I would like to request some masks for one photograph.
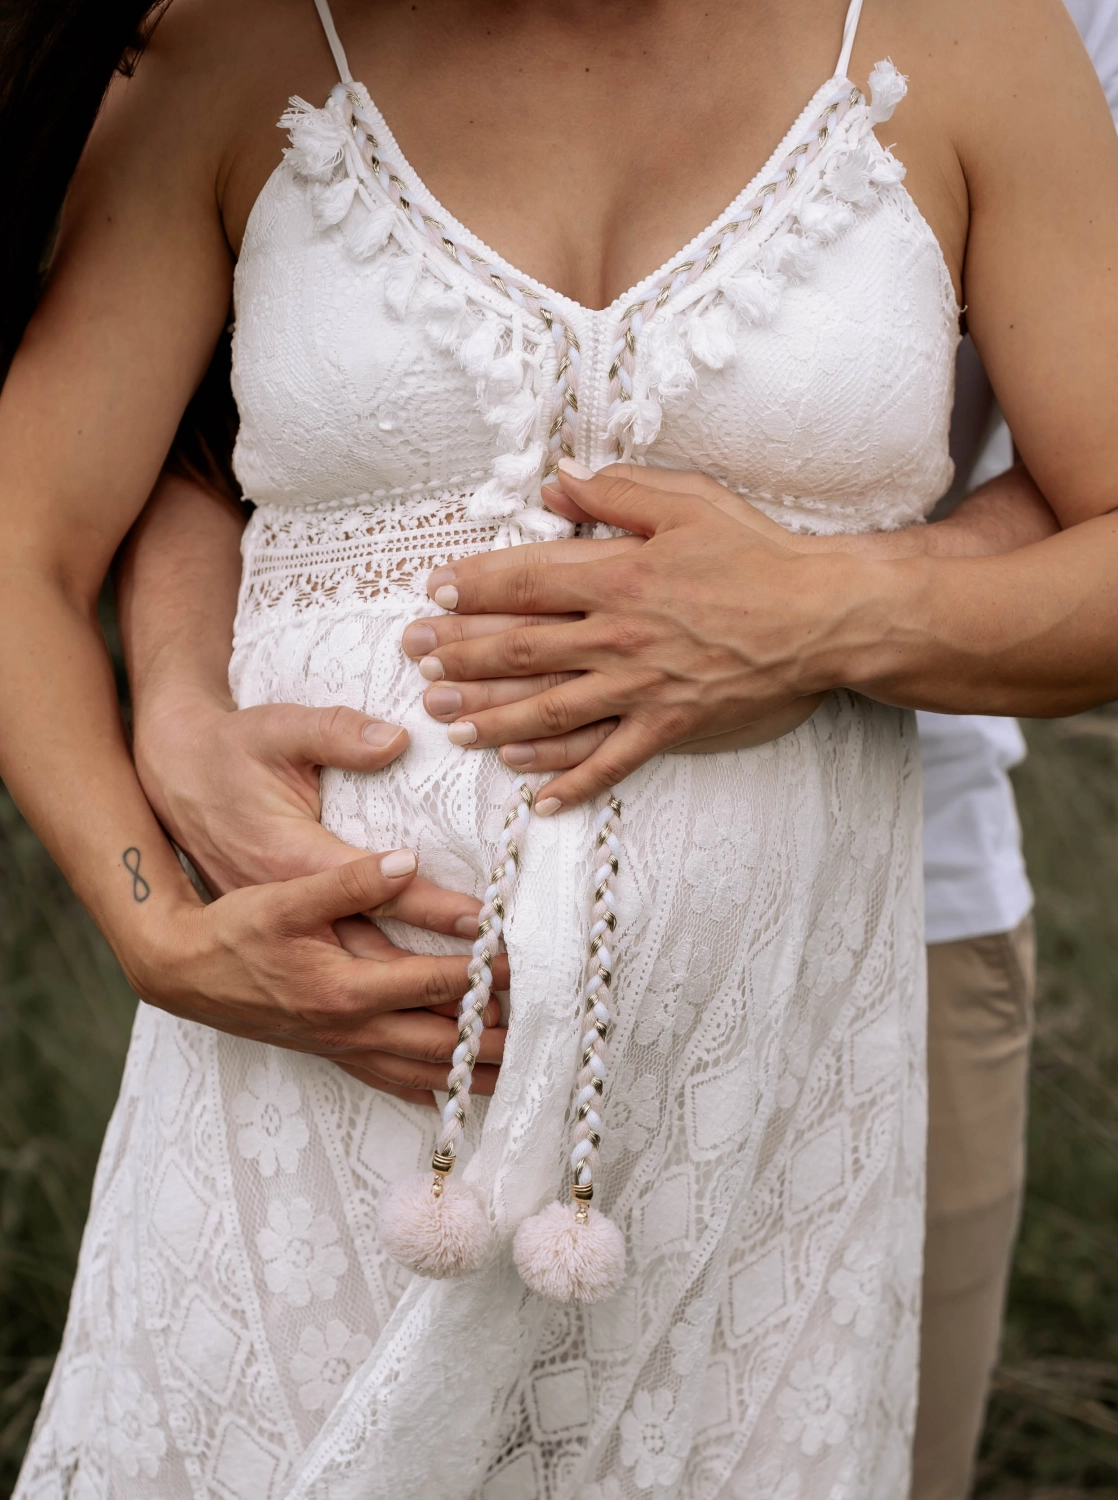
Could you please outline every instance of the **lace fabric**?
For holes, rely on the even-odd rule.
[[[531,824],[507,936],[513,971],[508,1048],[496,1096],[470,1115],[464,1171],[490,1209],[499,1251],[477,1275],[439,1284],[412,1279],[383,1253],[375,1225],[385,1186],[430,1160],[437,1117],[366,1089],[323,1061],[237,1040],[141,1005],[119,1103],[103,1149],[67,1332],[17,1493],[19,1499],[374,1500],[432,1493],[454,1500],[889,1500],[905,1492],[914,1409],[923,1191],[924,1023],[918,764],[912,717],[841,691],[780,742],[718,756],[656,757],[618,789],[624,808],[613,1035],[598,1190],[629,1243],[629,1281],[615,1299],[588,1309],[551,1308],[526,1292],[510,1266],[512,1232],[565,1183],[594,808]],[[565,529],[538,504],[553,429],[590,464],[613,458],[619,436],[639,461],[711,472],[785,524],[816,531],[874,529],[921,519],[945,486],[956,307],[940,252],[872,129],[904,88],[883,64],[873,106],[832,80],[802,121],[819,147],[769,210],[692,279],[679,257],[642,290],[640,320],[620,304],[596,314],[567,301],[536,311],[511,276],[499,286],[427,235],[422,183],[401,206],[371,166],[357,86],[322,111],[294,110],[292,151],[253,210],[237,274],[238,473],[258,506],[248,529],[231,680],[238,703],[352,704],[407,725],[411,749],[382,774],[324,773],[323,822],[355,847],[415,846],[429,879],[480,893],[512,779],[493,754],[456,749],[421,709],[421,680],[398,646],[405,623],[426,612],[425,573],[449,557]],[[385,923],[395,941],[421,952],[467,951],[468,944]],[[840,123],[819,142],[817,120],[832,93],[848,101]],[[554,426],[575,380],[579,420]]]

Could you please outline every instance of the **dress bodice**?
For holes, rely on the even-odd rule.
[[[820,532],[894,528],[924,518],[951,480],[947,442],[959,313],[940,247],[902,184],[905,169],[873,135],[906,90],[891,62],[872,73],[870,100],[838,74],[820,88],[762,170],[717,220],[667,263],[604,310],[591,310],[533,281],[484,245],[442,207],[411,168],[362,84],[340,83],[321,110],[296,99],[284,119],[293,141],[251,212],[237,271],[234,386],[242,419],[235,466],[247,497],[269,507],[419,503],[453,490],[473,521],[508,521],[524,536],[562,535],[570,528],[540,506],[540,483],[564,451],[596,468],[616,458],[708,473],[792,528]]]

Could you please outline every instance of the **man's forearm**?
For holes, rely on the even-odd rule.
[[[132,532],[118,568],[117,589],[121,631],[138,726],[161,708],[170,693],[179,701],[191,698],[233,708],[227,683],[240,570],[239,544],[245,521],[240,512],[225,499],[185,479],[165,473]]]
[[[895,531],[800,539],[794,545],[813,552],[842,552],[871,559],[892,560],[921,557],[952,558],[989,556],[1012,551],[1058,534],[1061,526],[1023,464],[1016,464],[969,495],[942,521]]]
[[[1074,713],[1118,697],[1118,512],[1076,525],[1045,540],[997,555],[952,557],[931,555],[885,561],[851,558],[842,563],[852,576],[828,580],[837,614],[832,651],[823,646],[807,677],[823,676],[829,686],[848,685],[889,703],[944,712],[1048,717]]]

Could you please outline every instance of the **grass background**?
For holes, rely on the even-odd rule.
[[[990,1406],[976,1492],[984,1500],[1118,1500],[1118,914],[1118,708],[1066,720],[1025,725],[1032,755],[1016,775],[1026,847],[1037,896],[1040,963],[1037,1037],[1033,1071],[1029,1188],[1010,1297],[1004,1353]],[[97,1153],[117,1089],[134,1004],[113,957],[10,801],[0,790],[0,1497],[10,1492],[59,1340]]]

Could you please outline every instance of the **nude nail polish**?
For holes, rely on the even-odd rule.
[[[458,602],[458,591],[456,587],[448,584],[436,588],[433,595],[434,602],[444,609],[450,611],[456,609]]]
[[[453,745],[464,746],[474,743],[478,737],[478,733],[474,724],[467,722],[454,723],[448,727],[448,737]]]
[[[372,747],[378,749],[385,749],[404,733],[400,726],[376,720],[365,725],[361,732],[363,741]]]
[[[556,813],[562,806],[561,800],[554,798],[545,798],[535,802],[534,809],[537,815],[544,818],[549,817]]]
[[[414,850],[402,849],[387,854],[380,860],[380,872],[386,878],[399,878],[414,873],[418,863],[417,856]]]
[[[436,686],[427,690],[424,696],[424,705],[428,713],[434,718],[449,718],[460,713],[463,705],[462,695],[458,690],[448,687]]]
[[[521,768],[529,765],[536,759],[536,751],[531,745],[513,743],[503,747],[500,753],[502,759],[506,765],[515,768]]]
[[[594,477],[595,471],[578,461],[567,456],[565,456],[559,460],[557,467],[560,472],[574,479],[584,481]]]
[[[407,626],[402,637],[402,645],[405,653],[414,658],[426,655],[437,648],[438,642],[435,632],[430,626],[417,624]]]
[[[454,932],[460,936],[472,939],[477,936],[478,926],[478,915],[464,915],[456,920],[454,924]]]
[[[425,656],[418,662],[418,670],[425,679],[433,682],[441,680],[445,674],[442,663],[435,656]]]

